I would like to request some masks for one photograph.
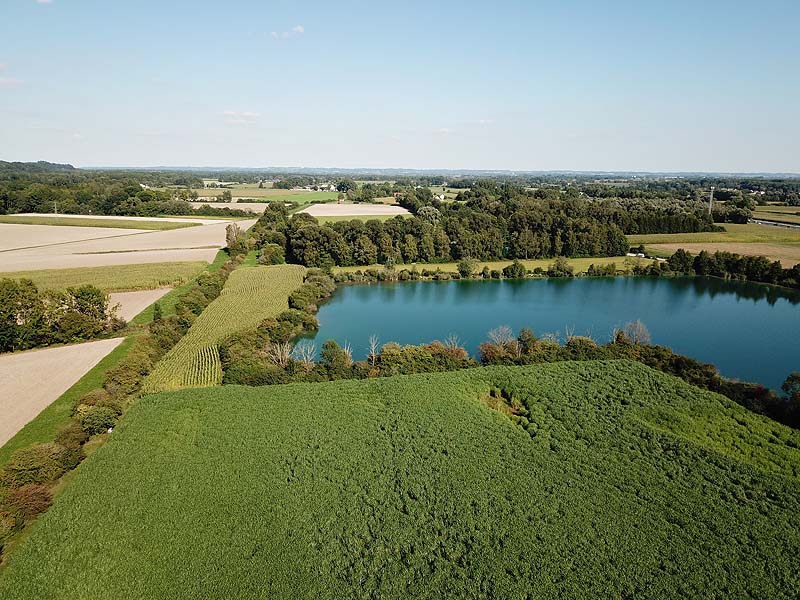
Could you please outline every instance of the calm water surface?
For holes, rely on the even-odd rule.
[[[369,336],[376,333],[382,342],[395,341],[404,344],[417,344],[456,335],[473,355],[489,330],[500,325],[509,325],[516,331],[527,325],[537,333],[558,332],[563,340],[568,329],[576,335],[590,335],[599,342],[607,342],[613,329],[638,318],[644,322],[652,334],[653,343],[669,346],[679,353],[716,365],[725,376],[756,382],[777,389],[790,371],[800,370],[800,294],[766,286],[699,278],[662,279],[648,278],[581,278],[577,279],[548,279],[428,282],[340,286],[332,299],[319,309],[320,330],[315,337],[318,344],[328,339],[351,343],[356,359],[366,357]]]

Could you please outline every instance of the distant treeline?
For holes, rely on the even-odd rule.
[[[285,208],[278,204],[270,205],[253,230],[253,238],[258,248],[273,245],[282,247],[287,261],[314,267],[423,262],[428,263],[446,262],[467,257],[485,261],[508,259],[624,255],[629,248],[625,233],[662,233],[708,231],[716,229],[707,212],[698,203],[654,200],[621,200],[593,201],[556,192],[527,192],[517,187],[485,183],[460,195],[465,202],[437,202],[428,188],[408,189],[400,202],[414,214],[409,218],[397,217],[384,222],[351,220],[322,225],[310,215],[296,214],[290,218]]]
[[[109,303],[109,295],[91,285],[69,288],[63,291],[46,290],[40,291],[33,282],[27,279],[0,279],[0,352],[8,352],[58,344],[74,343],[95,339],[124,327],[125,323],[117,317]]]

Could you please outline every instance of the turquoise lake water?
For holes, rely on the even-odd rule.
[[[357,360],[367,356],[369,335],[376,334],[382,343],[417,344],[456,335],[473,356],[479,343],[486,340],[488,330],[507,324],[515,330],[528,326],[538,334],[557,332],[562,340],[568,330],[577,335],[590,335],[600,343],[608,342],[612,330],[638,318],[647,325],[654,343],[669,346],[679,353],[716,365],[724,376],[761,383],[777,390],[790,371],[800,371],[800,294],[767,286],[702,278],[579,278],[575,279],[542,279],[429,282],[339,286],[333,298],[319,310],[320,330],[315,337],[318,346],[327,339],[350,343]]]

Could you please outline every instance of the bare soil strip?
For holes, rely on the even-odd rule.
[[[309,214],[313,216],[338,216],[401,215],[409,214],[409,211],[404,208],[397,206],[392,206],[381,204],[339,204],[332,203],[328,204],[314,204],[298,212]]]
[[[26,352],[0,355],[0,446],[4,444],[45,408],[59,397],[102,359],[122,342],[124,338],[115,338],[68,346],[30,351]]]

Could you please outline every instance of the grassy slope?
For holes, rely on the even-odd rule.
[[[143,290],[180,285],[193,279],[206,267],[207,263],[199,261],[197,262],[175,262],[93,267],[41,270],[0,273],[0,279],[5,278],[19,279],[24,278],[30,279],[41,289],[59,289],[86,284],[92,284],[106,291],[124,291]]]
[[[69,226],[113,228],[148,230],[169,230],[195,226],[200,223],[185,222],[185,223],[162,221],[156,219],[136,221],[121,219],[115,219],[111,216],[107,219],[85,219],[65,217],[48,217],[9,215],[0,215],[0,223],[36,225]]]
[[[587,362],[487,369],[373,380],[252,388],[226,387],[150,396],[137,403],[106,445],[79,467],[74,480],[12,556],[0,579],[0,596],[9,600],[63,598],[136,598],[438,598],[729,597],[796,598],[800,592],[796,557],[800,551],[799,434],[673,378],[630,362]],[[491,388],[502,389],[524,402],[532,413],[527,431],[482,402]]]
[[[223,378],[216,346],[218,342],[237,331],[255,326],[268,317],[276,315],[288,308],[288,295],[302,284],[305,268],[297,265],[278,265],[241,268],[231,274],[220,296],[210,304],[196,320],[188,332],[172,350],[162,359],[147,380],[144,387],[149,392],[219,384]]]
[[[597,258],[573,258],[567,260],[574,268],[576,273],[585,272],[591,264],[599,266],[615,263],[618,268],[623,268],[623,263],[626,257],[599,257]],[[449,263],[417,263],[416,268],[421,271],[425,269],[434,270],[438,268],[446,272],[457,272],[457,262]],[[532,270],[538,267],[545,270],[554,263],[555,259],[534,259],[526,260],[519,260],[527,269]],[[497,261],[480,262],[477,270],[481,271],[485,265],[494,270],[501,270],[505,267],[512,264],[511,260]],[[334,272],[352,272],[372,268],[382,270],[384,265],[335,267]],[[395,265],[396,270],[405,269],[411,269],[416,265],[408,264]]]

